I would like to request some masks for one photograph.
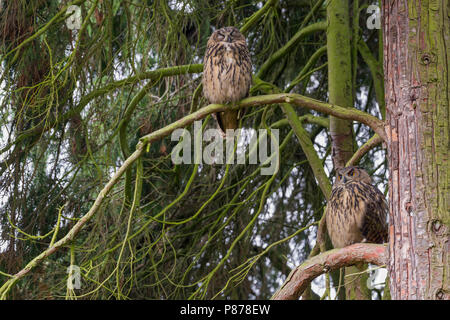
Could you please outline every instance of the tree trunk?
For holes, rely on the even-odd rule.
[[[336,0],[329,2],[327,8],[327,16],[328,22],[327,37],[328,71],[329,103],[345,107],[352,108],[353,104],[352,70],[351,59],[351,46],[350,44],[351,34],[349,22],[349,5],[347,0]],[[353,142],[352,121],[330,116],[330,134],[332,142],[332,158],[335,169],[343,167],[353,154]]]
[[[384,1],[383,5],[385,88],[388,144],[390,176],[389,180],[390,220],[389,266],[391,295],[393,299],[450,299],[449,276],[449,242],[450,216],[448,203],[450,180],[449,161],[449,85],[448,64],[450,43],[449,38],[449,7],[446,1]]]
[[[330,2],[327,7],[327,17],[328,21],[327,38],[329,98],[330,103],[350,108],[353,108],[353,91],[351,49],[351,42],[352,34],[350,26],[349,7],[349,1],[343,0],[335,0]],[[334,169],[343,168],[354,152],[353,148],[354,144],[353,136],[352,121],[330,116],[330,132],[332,147],[332,156]],[[366,285],[367,279],[367,273],[361,273],[363,266],[358,267],[353,266],[345,268],[345,275],[356,274],[353,276],[347,276],[344,281],[345,285],[345,293],[346,299],[359,300],[370,299],[370,295]],[[338,276],[334,273],[333,280],[336,286],[339,283]],[[342,289],[340,292],[340,299],[344,298]]]

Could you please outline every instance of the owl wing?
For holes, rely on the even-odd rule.
[[[326,223],[328,232],[334,248],[341,248],[362,241],[363,237],[360,230],[362,223],[361,212],[363,212],[361,203],[357,201],[356,194],[352,190],[347,188],[343,185],[338,185],[333,188],[330,198],[327,204],[326,215]]]
[[[360,230],[367,242],[374,243],[383,243],[388,241],[388,233],[387,218],[388,208],[383,194],[375,187],[371,185],[367,185],[371,190],[367,193],[372,196],[368,200],[365,207],[365,211],[363,214],[361,223]]]

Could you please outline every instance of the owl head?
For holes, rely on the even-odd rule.
[[[368,173],[363,169],[359,167],[353,166],[349,166],[351,167],[346,167],[337,169],[336,172],[336,176],[335,185],[344,184],[351,181],[357,181],[364,182],[370,184],[372,184],[372,180]]]
[[[227,43],[239,42],[241,41],[245,42],[245,38],[236,27],[232,26],[228,27],[225,27],[217,30],[211,35],[210,40],[214,41],[216,43],[220,42]]]

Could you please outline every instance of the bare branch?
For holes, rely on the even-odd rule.
[[[373,148],[384,141],[383,140],[378,134],[376,134],[373,136],[356,151],[346,164],[346,166],[352,166],[356,165],[365,154]]]
[[[297,300],[310,283],[314,279],[324,273],[360,262],[370,263],[378,265],[382,265],[386,264],[387,256],[387,246],[379,244],[367,244],[359,243],[343,248],[331,250],[318,255],[306,261],[301,265],[292,270],[285,282],[277,292],[272,297],[273,300]]]
[[[303,107],[344,119],[357,121],[367,125],[371,128],[381,137],[386,141],[386,135],[383,121],[365,112],[356,109],[352,109],[326,103],[321,101],[297,94],[285,93],[275,94],[255,96],[244,99],[239,103],[233,106],[213,104],[204,107],[193,113],[188,115],[165,127],[139,139],[143,143],[149,143],[160,139],[172,133],[172,131],[178,128],[183,128],[197,120],[203,119],[209,114],[226,110],[260,106],[270,104],[288,103],[299,107]]]

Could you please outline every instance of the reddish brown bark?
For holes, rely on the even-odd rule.
[[[385,91],[387,107],[387,117],[386,131],[388,138],[388,143],[390,178],[389,198],[390,206],[390,223],[389,266],[391,295],[393,299],[448,299],[450,294],[449,281],[449,227],[450,223],[448,202],[449,174],[448,160],[449,150],[449,84],[448,80],[449,38],[449,8],[444,1],[383,1]]]

